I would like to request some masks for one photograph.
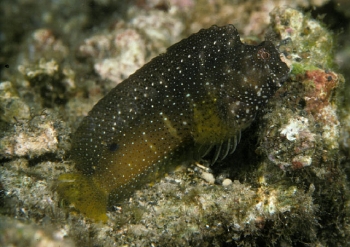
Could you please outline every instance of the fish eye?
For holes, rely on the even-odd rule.
[[[264,48],[262,48],[258,50],[257,54],[257,58],[260,60],[266,61],[269,60],[270,56],[270,53]]]

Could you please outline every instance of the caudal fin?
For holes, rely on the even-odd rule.
[[[108,195],[104,192],[99,189],[94,183],[92,177],[77,173],[78,174],[65,174],[61,175],[58,179],[58,192],[61,198],[67,201],[73,205],[76,209],[88,217],[96,221],[106,222],[108,218],[106,214],[107,208]]]

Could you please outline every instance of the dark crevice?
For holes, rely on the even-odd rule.
[[[319,7],[315,7],[313,6],[310,8],[306,9],[305,13],[306,12],[310,12],[312,17],[315,19],[319,19],[324,23],[325,23],[328,28],[334,31],[339,32],[345,29],[349,24],[349,18],[347,18],[344,14],[344,13],[338,11],[336,7],[337,3],[333,1],[329,1],[328,3]]]
[[[30,158],[28,161],[28,166],[31,167],[32,167],[38,164],[38,163],[45,162],[58,162],[62,161],[61,159],[57,158],[57,155],[53,153],[48,153],[34,158]]]

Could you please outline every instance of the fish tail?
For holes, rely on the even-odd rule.
[[[82,174],[77,173],[63,174],[58,178],[58,192],[60,196],[63,200],[67,201],[75,207],[79,211],[88,217],[96,221],[106,222],[108,218],[106,214],[107,209],[108,195],[107,193],[103,191],[95,184],[93,179]]]

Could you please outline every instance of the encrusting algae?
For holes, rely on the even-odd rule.
[[[58,191],[62,198],[73,204],[80,212],[97,221],[107,221],[106,211],[109,203],[122,200],[140,186],[169,170],[180,161],[191,161],[200,159],[212,151],[214,155],[212,163],[219,159],[224,159],[229,153],[234,151],[239,140],[241,131],[250,125],[258,113],[288,75],[290,69],[281,61],[279,52],[269,40],[255,46],[243,44],[235,27],[231,25],[221,27],[214,26],[208,29],[204,29],[172,46],[164,53],[155,58],[116,87],[97,103],[84,119],[73,137],[72,158],[79,173],[73,174],[64,174],[59,177]]]

